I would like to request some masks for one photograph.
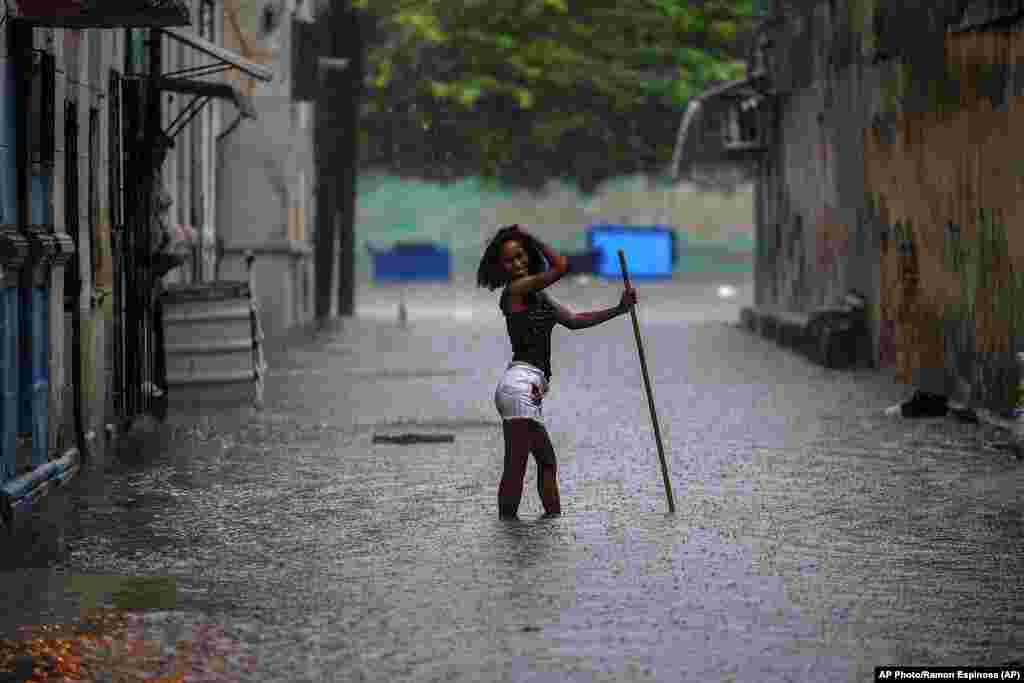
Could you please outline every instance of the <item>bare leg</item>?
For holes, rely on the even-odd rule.
[[[538,478],[538,487],[541,499],[545,510],[546,515],[561,515],[560,497],[557,479],[557,466],[553,465],[546,465],[541,468]]]
[[[505,446],[504,468],[498,491],[499,516],[505,518],[515,518],[520,504],[530,449],[530,438],[529,424],[531,420],[519,418],[502,421]]]
[[[531,420],[531,448],[538,466],[538,478],[537,483],[539,495],[547,515],[557,515],[561,513],[560,498],[557,480],[557,467],[554,450],[545,427]]]

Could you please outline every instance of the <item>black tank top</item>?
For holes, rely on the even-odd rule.
[[[508,306],[508,293],[506,288],[502,294],[500,305],[502,311],[506,317],[506,324],[513,351],[513,361],[526,362],[542,370],[546,379],[550,380],[551,331],[557,322],[556,311],[545,292],[541,291],[532,292],[526,296],[527,311],[511,312]]]

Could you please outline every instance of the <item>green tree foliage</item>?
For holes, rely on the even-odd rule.
[[[361,167],[409,176],[445,180],[475,175],[537,190],[550,178],[572,178],[585,193],[607,178],[639,172],[658,173],[670,159],[678,120],[688,100],[714,83],[743,77],[742,46],[752,24],[753,0],[352,0],[368,20],[367,96],[363,107]]]

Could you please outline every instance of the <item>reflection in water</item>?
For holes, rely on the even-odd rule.
[[[561,518],[541,518],[534,520],[523,518],[516,520],[502,520],[494,518],[493,529],[494,559],[496,563],[505,562],[505,566],[514,570],[531,569],[543,563],[549,564],[561,560],[565,550],[563,534],[558,527]],[[501,568],[501,564],[496,564],[497,569]]]

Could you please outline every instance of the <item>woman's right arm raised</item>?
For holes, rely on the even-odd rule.
[[[549,264],[549,268],[543,272],[523,277],[516,280],[509,285],[508,290],[510,294],[521,296],[533,291],[543,290],[564,276],[568,272],[569,267],[567,258],[554,252],[552,249],[535,237],[533,237],[534,242],[539,246]],[[527,235],[520,227],[519,231]]]

